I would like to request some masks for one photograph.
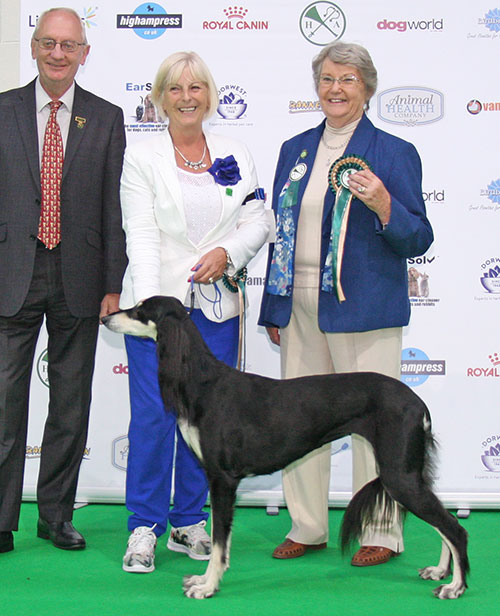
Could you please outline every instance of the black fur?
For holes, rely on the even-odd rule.
[[[379,477],[355,494],[345,512],[341,536],[343,548],[359,536],[365,523],[380,516],[379,505],[388,517],[395,507],[403,507],[435,527],[443,538],[442,556],[438,566],[421,569],[422,578],[441,579],[450,573],[450,561],[453,556],[454,574],[452,583],[437,587],[434,594],[441,598],[456,598],[465,591],[468,568],[466,532],[442,505],[430,488],[433,441],[430,429],[430,415],[423,401],[409,388],[398,380],[375,373],[350,373],[277,380],[237,371],[217,360],[211,353],[181,303],[177,299],[158,296],[147,300],[132,309],[105,318],[104,322],[112,330],[124,333],[156,337],[159,360],[159,378],[162,395],[166,404],[176,409],[180,426],[206,471],[211,493],[213,554],[205,575],[185,579],[185,591],[188,596],[203,598],[214,594],[228,562],[230,533],[237,486],[245,476],[273,473],[324,444],[352,433],[362,435],[372,444],[379,469]],[[193,427],[200,444],[193,441]]]

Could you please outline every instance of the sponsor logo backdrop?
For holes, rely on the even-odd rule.
[[[103,1],[97,6],[66,0],[83,16],[92,48],[86,66],[79,69],[78,83],[121,106],[124,111],[129,143],[165,129],[150,102],[151,84],[160,62],[173,51],[194,49],[206,60],[216,79],[220,103],[218,113],[207,122],[207,129],[234,136],[249,145],[255,159],[261,184],[270,193],[279,147],[285,139],[323,120],[312,84],[311,59],[326,44],[335,39],[358,42],[368,47],[379,73],[379,85],[368,114],[377,126],[414,143],[424,163],[423,194],[436,235],[435,245],[425,255],[408,263],[412,321],[404,333],[402,379],[429,404],[440,449],[436,489],[449,506],[500,507],[500,422],[497,409],[500,369],[500,340],[490,334],[500,311],[500,250],[497,239],[500,220],[500,161],[492,137],[500,131],[500,103],[491,61],[500,51],[500,3],[422,0],[418,3],[316,0],[249,0],[236,6],[226,2],[178,2],[137,4],[133,0]],[[80,500],[122,501],[128,450],[127,431],[129,416],[126,355],[121,337],[102,329],[98,347],[90,430],[80,478]],[[280,359],[257,321],[266,257],[264,249],[248,268],[247,371],[278,377]],[[26,470],[25,495],[33,498],[49,388],[46,376],[46,336],[40,338],[33,378]],[[351,492],[351,461],[350,438],[332,444],[331,504],[346,504]],[[239,493],[240,502],[274,505],[282,502],[280,473],[244,480]],[[45,7],[35,0],[21,1],[21,84],[35,76],[37,67],[30,58],[29,43],[38,16]]]

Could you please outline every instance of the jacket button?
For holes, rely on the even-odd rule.
[[[29,239],[33,241],[34,241],[38,238],[36,236],[32,234],[33,235],[30,235]]]

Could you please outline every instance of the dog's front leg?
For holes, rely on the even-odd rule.
[[[212,597],[217,591],[224,572],[229,567],[230,537],[234,503],[237,484],[233,485],[221,480],[211,480],[210,485],[212,520],[212,554],[205,574],[201,576],[188,576],[184,577],[183,587],[185,595],[191,598],[202,599]]]
[[[212,597],[217,592],[224,570],[224,561],[223,556],[224,552],[218,544],[214,542],[212,548],[212,552],[208,566],[204,575],[185,576],[183,582],[183,589],[186,596],[190,598],[201,599]]]

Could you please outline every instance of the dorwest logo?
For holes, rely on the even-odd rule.
[[[418,31],[443,32],[443,18],[439,19],[424,20],[392,21],[385,19],[377,23],[377,28],[380,30],[384,30],[401,32],[412,31]]]
[[[263,20],[247,19],[248,9],[241,6],[235,6],[233,7],[229,7],[223,10],[225,19],[219,20],[206,20],[202,22],[202,30],[236,30],[240,31],[245,30],[269,30],[269,21]]]
[[[488,471],[500,473],[500,436],[494,434],[484,439],[481,444],[483,453],[481,456],[481,460]]]

